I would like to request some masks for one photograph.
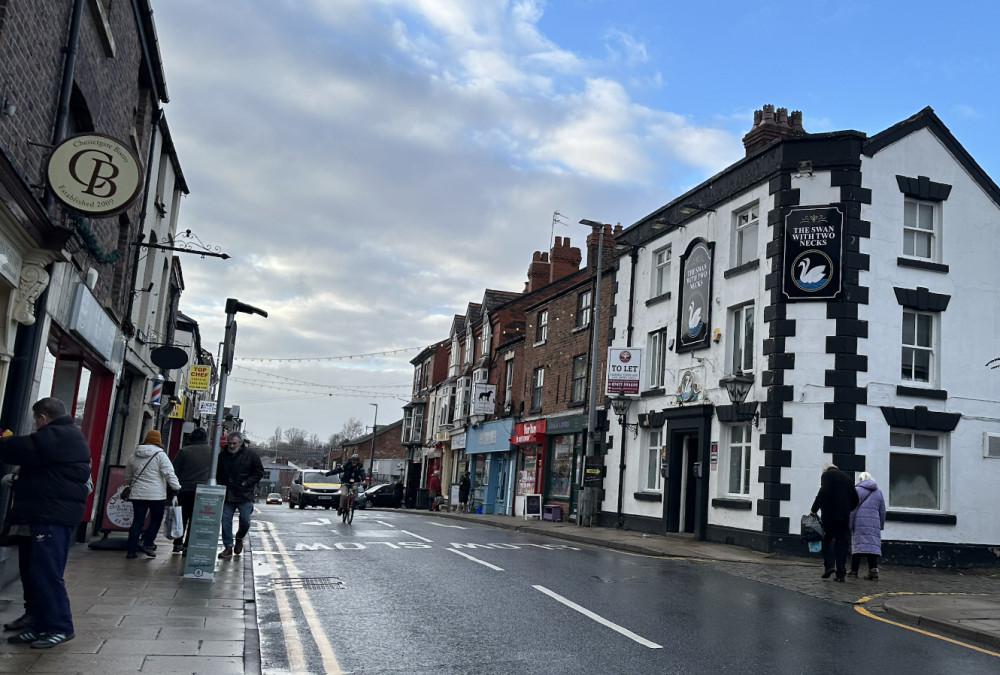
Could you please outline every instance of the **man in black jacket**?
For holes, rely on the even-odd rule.
[[[181,485],[178,495],[178,504],[182,510],[183,526],[187,534],[174,540],[173,553],[186,551],[190,536],[190,524],[193,513],[197,486],[208,483],[211,472],[212,448],[205,430],[199,427],[191,431],[188,444],[181,448],[172,461],[175,473]]]
[[[63,577],[72,538],[83,514],[90,475],[90,452],[86,440],[61,401],[54,398],[42,398],[32,406],[36,431],[26,436],[0,438],[0,462],[20,466],[16,498],[8,515],[9,523],[28,525],[30,532],[30,557],[32,572],[25,588],[26,597],[32,607],[31,628],[8,639],[13,644],[27,644],[36,649],[50,648],[74,638],[74,629],[70,605]]]
[[[243,548],[243,541],[250,529],[250,517],[253,511],[255,490],[257,484],[265,474],[259,455],[245,443],[243,435],[238,432],[233,432],[228,435],[226,449],[219,456],[217,468],[217,484],[227,488],[222,517],[222,535],[224,550],[219,554],[218,558],[229,558],[242,552]],[[239,526],[234,540],[232,528],[233,515],[239,510]]]
[[[357,487],[365,481],[366,475],[365,471],[361,463],[359,455],[355,453],[349,459],[347,463],[338,468],[326,472],[325,475],[329,477],[333,475],[340,474],[341,478],[341,492],[338,510],[338,515],[342,514],[347,508],[347,504],[350,490],[354,490],[355,498],[357,495]]]
[[[846,561],[851,539],[850,524],[850,514],[858,506],[858,496],[850,476],[831,463],[827,463],[823,469],[820,489],[811,508],[812,516],[821,511],[821,522],[825,533],[822,545],[825,569],[822,578],[827,579],[836,572],[836,581],[844,583],[846,575]]]

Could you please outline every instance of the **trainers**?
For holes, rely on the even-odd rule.
[[[179,553],[183,552],[184,548],[182,544],[174,544],[173,546],[172,553]]]
[[[826,579],[835,574],[835,569],[826,569],[822,575],[822,579]]]
[[[855,578],[858,578],[858,571],[852,570],[851,570],[846,573],[847,578],[848,577]]]
[[[151,558],[155,558],[157,556],[156,555],[153,549],[148,547],[144,547],[140,549],[145,555]]]
[[[34,642],[40,638],[42,634],[36,632],[31,630],[28,630],[8,638],[8,642],[12,644],[29,644]]]
[[[231,558],[233,555],[233,547],[226,546],[223,551],[218,554],[218,558],[222,559],[223,558]]]
[[[40,634],[37,640],[31,642],[30,647],[37,649],[47,649],[58,645],[73,639],[74,633],[45,632]]]
[[[870,580],[877,581],[879,577],[878,569],[876,568],[869,571],[869,573],[865,577],[865,579]]]
[[[128,552],[126,556],[127,559],[136,559],[138,556],[137,552]]]
[[[236,537],[233,549],[233,553],[237,555],[241,554],[243,547],[243,538]]]
[[[19,631],[23,632],[31,629],[30,617],[26,614],[16,619],[3,625],[4,631]]]

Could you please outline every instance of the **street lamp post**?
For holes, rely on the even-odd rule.
[[[619,392],[618,396],[612,398],[611,403],[613,410],[618,417],[619,424],[621,428],[621,441],[618,486],[617,519],[616,528],[624,529],[623,502],[623,486],[624,474],[626,466],[624,462],[626,447],[626,431],[631,430],[635,439],[638,434],[638,423],[627,424],[627,414],[632,402],[630,398]]]
[[[588,418],[588,436],[584,464],[584,470],[580,472],[581,478],[580,485],[577,524],[590,526],[596,490],[585,486],[584,481],[586,474],[586,458],[596,457],[596,410],[598,391],[598,350],[600,319],[600,297],[604,227],[604,223],[583,219],[579,223],[591,226],[592,232],[597,240],[597,255],[595,275],[593,311],[591,325],[590,372]]]
[[[373,482],[372,477],[374,470],[375,441],[377,429],[377,421],[378,403],[371,403],[369,404],[375,407],[372,431],[370,464],[368,477],[369,485]]]

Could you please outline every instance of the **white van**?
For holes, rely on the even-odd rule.
[[[327,477],[324,470],[309,469],[300,471],[296,476],[290,488],[288,504],[291,509],[297,506],[301,509],[307,506],[321,506],[327,509],[339,506],[340,482],[339,474]]]

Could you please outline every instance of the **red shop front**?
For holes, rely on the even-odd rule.
[[[532,421],[515,424],[513,434],[510,439],[511,444],[517,448],[517,482],[514,509],[514,515],[524,515],[524,496],[528,494],[539,494],[543,486],[546,434],[546,419]]]

